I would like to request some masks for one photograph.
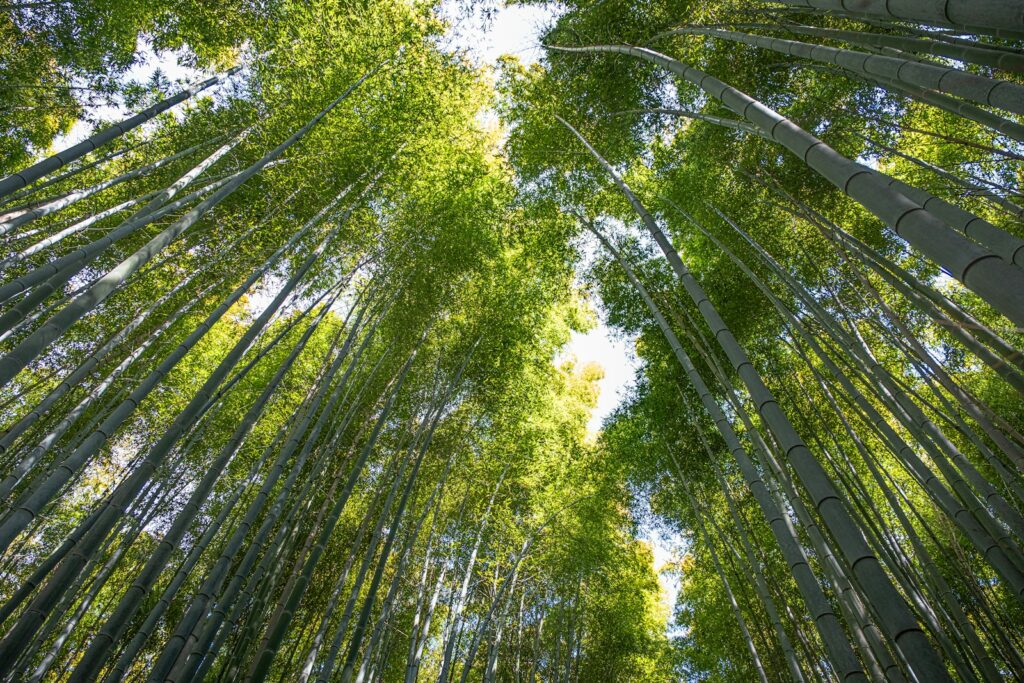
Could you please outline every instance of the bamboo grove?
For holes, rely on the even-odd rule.
[[[677,0],[522,3],[549,11],[537,64],[508,55],[483,68],[447,40],[453,20],[498,8],[479,3],[294,0],[203,2],[73,0],[0,4],[0,680],[9,681],[672,681],[1024,681],[1024,193],[1024,5],[1014,0]],[[592,301],[609,328],[632,342],[637,368],[631,389],[596,436],[587,432],[603,370],[564,356],[569,338],[595,325]],[[132,81],[131,70],[147,53],[173,53],[206,75],[184,83]],[[663,570],[681,589],[667,610],[647,527],[682,540],[682,559]]]

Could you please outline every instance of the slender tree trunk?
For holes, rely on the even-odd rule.
[[[945,513],[960,526],[982,554],[1016,591],[1021,584],[1022,575],[1012,558],[998,543],[999,539],[992,536],[945,487],[916,453],[896,432],[878,412],[871,403],[852,383],[846,375],[802,325],[739,259],[732,257],[739,267],[769,299],[790,325],[811,348],[859,407],[885,436],[885,441],[895,456],[903,462]],[[810,296],[801,291],[795,291],[825,325],[827,330],[833,329],[827,322],[827,317]],[[758,252],[779,276],[792,287],[798,286],[758,245]],[[945,460],[940,454],[934,461],[940,465]],[[738,227],[733,221],[727,221],[733,229],[739,231]],[[750,243],[755,244],[745,233],[741,233]],[[731,254],[719,241],[719,247]],[[842,345],[853,351],[854,345]],[[858,353],[850,353],[855,358],[859,358]],[[837,337],[836,342],[846,341]],[[957,491],[963,495],[962,488]]]
[[[299,680],[303,683],[308,681],[314,670],[320,649],[326,636],[330,623],[347,582],[358,551],[362,548],[364,538],[369,526],[375,507],[371,503],[363,517],[349,551],[343,568],[337,580],[331,593],[331,597],[326,607],[318,629],[301,671]]]
[[[968,415],[981,427],[984,432],[1008,458],[1020,467],[1024,467],[1024,452],[1007,438],[990,420],[990,416],[995,414],[991,408],[971,395],[956,382],[932,356],[902,318],[889,307],[882,296],[859,271],[853,270],[863,287],[872,297],[886,319],[894,325],[902,337],[898,340],[907,347],[906,351],[912,360],[923,364],[945,390],[953,396]],[[1002,463],[990,458],[990,465],[1004,477],[1009,477],[1008,483],[1012,483],[1016,480],[1008,471],[1001,469]],[[987,451],[987,447],[982,444],[983,451]]]
[[[153,210],[141,209],[102,237],[30,271],[0,286],[0,301],[7,301],[34,286],[37,287],[18,304],[22,308],[35,306],[68,281],[86,265],[112,244],[132,234],[143,227],[190,204],[195,199],[210,191],[218,191],[230,182],[240,176],[240,171],[190,194],[170,202]],[[22,311],[20,316],[12,320],[8,312],[1,318],[4,328],[9,328],[15,322],[26,315],[28,311]]]
[[[442,565],[438,573],[434,588],[428,604],[422,627],[419,631],[418,636],[412,643],[414,647],[411,652],[407,665],[405,683],[415,683],[419,678],[420,665],[430,634],[431,622],[443,588],[448,569],[448,565]]]
[[[71,675],[71,680],[92,680],[105,661],[110,650],[124,632],[141,603],[163,570],[172,551],[187,530],[191,526],[217,481],[267,407],[269,401],[340,293],[340,288],[322,307],[320,314],[307,328],[254,403],[246,413],[215,459],[208,465],[206,471],[185,505],[177,515],[173,523],[147,561],[145,567],[136,577],[111,615],[92,641]]]
[[[997,680],[1001,677],[983,645],[978,639],[974,628],[960,606],[960,601],[937,568],[928,551],[924,546],[911,522],[902,509],[902,505],[890,488],[889,483],[882,475],[881,469],[872,452],[857,435],[846,418],[844,412],[828,388],[821,374],[812,366],[812,371],[833,410],[843,425],[847,434],[857,447],[868,469],[910,541],[918,558],[936,589],[937,597],[951,615],[957,626],[968,642],[968,648],[986,680]]]
[[[716,471],[717,478],[735,527],[739,533],[744,549],[747,564],[755,577],[755,588],[760,598],[775,632],[784,656],[792,681],[799,683],[805,680],[788,635],[783,626],[773,599],[768,588],[763,572],[754,553],[744,522],[740,517],[737,506],[728,484],[721,470],[712,458],[712,453],[702,431],[700,437],[711,462]]]
[[[188,276],[154,301],[151,306],[140,313],[77,366],[59,385],[52,390],[30,411],[6,431],[0,441],[0,453],[8,452],[14,444],[15,440],[39,419],[63,396],[77,386],[84,382],[106,356],[123,342],[145,322],[163,305],[180,293],[187,290],[198,277],[208,272],[217,261],[217,259]],[[203,289],[194,292],[189,301],[167,317],[166,321],[148,334],[148,338],[139,347],[147,346],[155,342],[160,332],[181,318],[192,306],[205,299],[206,295],[224,280],[222,276]],[[0,497],[6,496],[9,490],[6,480],[0,486]],[[238,239],[226,248],[225,253],[230,253],[238,243]]]
[[[528,536],[519,550],[512,558],[512,566],[505,576],[492,600],[488,610],[478,624],[468,650],[460,676],[459,683],[467,683],[481,640],[491,624],[498,609],[504,605],[506,596],[514,589],[519,576],[519,569],[541,529]],[[553,673],[557,674],[557,667]]]
[[[123,678],[135,657],[144,645],[187,577],[224,523],[245,491],[253,482],[256,476],[268,460],[274,447],[278,446],[287,433],[289,423],[285,422],[279,429],[274,438],[251,467],[245,478],[235,489],[223,504],[220,511],[190,550],[188,555],[182,562],[155,605],[151,609],[143,623],[134,633],[132,639],[121,652],[116,662],[104,679],[105,683],[113,683]],[[309,394],[306,399],[312,398]]]
[[[349,478],[330,515],[331,520],[325,528],[304,567],[302,575],[290,593],[284,610],[277,621],[269,626],[267,630],[269,637],[266,644],[259,653],[245,680],[263,681],[297,606],[307,586],[312,573],[325,547],[329,535],[349,498],[367,460],[374,447],[389,413],[395,402],[419,348],[418,344],[399,374],[398,380],[367,442],[364,446],[357,461],[353,464]]]
[[[248,349],[295,287],[319,258],[340,228],[335,227],[298,269],[274,300],[248,329],[206,381],[203,386],[138,466],[115,490],[97,521],[74,550],[68,555],[12,630],[0,644],[0,673],[6,670],[4,664],[21,652],[28,636],[36,631],[42,618],[66,589],[67,583],[80,571],[84,561],[106,534],[113,522],[118,519],[126,505],[136,496],[139,489],[163,460],[187,426],[200,416],[219,386],[244,352]],[[52,485],[48,490],[55,492]]]
[[[66,238],[83,231],[95,224],[139,204],[150,200],[159,194],[161,190],[155,190],[145,194],[125,201],[76,222],[25,248],[0,262],[0,268],[6,268],[60,242]]]
[[[895,81],[878,76],[871,77],[861,72],[860,76],[871,85],[882,88],[892,93],[897,93],[916,101],[924,103],[963,118],[974,121],[1018,142],[1024,141],[1024,126],[1011,119],[970,103],[930,89],[916,87],[909,84]],[[837,72],[845,74],[857,72]]]
[[[13,539],[60,490],[63,485],[98,451],[100,447],[135,410],[141,401],[176,364],[209,330],[250,287],[254,284],[292,247],[334,207],[332,203],[297,231],[287,243],[276,251],[243,283],[238,287],[172,353],[133,390],[132,394],[107,417],[101,427],[94,432],[39,485],[22,497],[16,509],[0,525],[0,547],[7,547]],[[259,319],[259,326],[255,322],[243,338],[247,345],[259,333],[301,279],[301,275],[290,280],[290,285],[281,290],[273,305],[267,308]],[[241,340],[218,368],[214,375],[225,376],[231,367],[227,359],[237,359],[244,351]],[[298,271],[304,275],[328,243],[329,239],[322,242],[313,255]],[[190,406],[189,410],[201,411],[208,397],[200,398],[202,391]],[[174,440],[185,425],[176,423]],[[173,443],[172,439],[160,448],[169,448]]]
[[[389,529],[389,533],[382,550],[358,619],[355,624],[345,662],[342,670],[341,683],[349,683],[353,675],[356,660],[376,594],[379,589],[385,567],[410,495],[416,482],[419,471],[430,445],[442,413],[454,393],[460,386],[463,373],[472,356],[472,350],[467,356],[447,389],[443,394],[439,405],[430,419],[430,423],[425,435]],[[423,521],[422,516],[419,525]]]
[[[921,310],[934,320],[937,325],[955,337],[1020,393],[1024,396],[1024,376],[1012,366],[1020,367],[1022,354],[982,323],[972,317],[938,292],[920,282],[913,276],[860,241],[846,233],[774,184],[765,185],[795,205],[794,215],[808,221],[831,238],[857,253],[861,260],[888,283],[905,295]],[[974,335],[978,336],[998,350],[998,356],[981,343]],[[764,183],[763,179],[750,175],[755,180]],[[1014,435],[1019,442],[1024,438]],[[1001,423],[1000,427],[1007,428],[1006,424]]]
[[[89,408],[97,404],[120,376],[151,346],[160,339],[160,335],[197,304],[205,300],[206,295],[220,283],[219,280],[202,291],[194,298],[188,301],[154,331],[152,335],[136,348],[51,429],[45,435],[34,448],[28,451],[10,471],[9,475],[0,483],[0,500],[6,500],[21,481],[38,463],[41,459],[77,421]],[[50,407],[44,399],[39,408],[28,415],[16,424],[8,435],[16,435],[21,433]],[[80,373],[76,371],[68,382],[62,383],[54,393],[65,393],[62,387],[72,388],[86,377],[89,371]],[[33,490],[38,484],[34,479],[26,488]],[[53,396],[52,392],[47,398]]]
[[[193,95],[225,80],[242,69],[240,65],[218,76],[214,76],[171,97],[163,100],[141,112],[92,136],[86,140],[41,161],[28,168],[0,180],[0,197],[4,197],[113,140],[179,103],[188,99]]]
[[[449,457],[444,469],[428,500],[424,504],[421,514],[408,533],[387,594],[384,600],[366,648],[362,665],[356,677],[356,683],[363,683],[365,665],[370,656],[376,649],[384,633],[384,629],[391,617],[408,561],[412,552],[413,546],[418,538],[428,514],[433,510],[434,516],[428,547],[433,539],[433,526],[436,522],[441,506],[439,500],[457,456],[457,451],[453,451]],[[434,428],[451,396],[449,392],[440,408],[434,422]],[[410,648],[416,645],[416,627],[410,634]],[[429,435],[421,449],[420,461],[430,444]],[[452,386],[453,392],[459,385],[462,379],[456,379]],[[350,646],[358,649],[358,645],[353,638]],[[378,569],[384,565],[378,560]],[[420,587],[425,587],[425,577]],[[363,604],[371,604],[368,598]],[[385,654],[381,647],[381,655]]]
[[[903,683],[906,679],[891,657],[882,637],[853,585],[801,499],[791,479],[752,421],[729,377],[710,351],[711,346],[690,314],[683,310],[686,320],[676,320],[679,329],[693,331],[688,337],[705,360],[726,393],[726,397],[739,417],[753,446],[763,470],[774,474],[779,484],[773,483],[771,477],[765,480],[779,507],[791,506],[801,526],[806,532],[811,544],[821,561],[826,580],[833,584],[840,599],[839,603],[864,660],[872,666],[872,678],[882,679],[882,675],[874,666],[880,667],[886,680]],[[690,405],[684,394],[679,394],[685,405]],[[796,538],[796,531],[789,525],[791,535]],[[785,492],[778,489],[780,484]]]
[[[292,430],[262,488],[250,505],[241,523],[235,527],[231,537],[180,620],[174,632],[165,644],[163,651],[150,670],[150,678],[173,678],[194,662],[198,666],[199,662],[188,656],[193,645],[206,646],[195,630],[209,603],[223,579],[230,563],[239,550],[248,532],[255,522],[290,456],[298,448],[301,437],[306,436],[292,469],[271,507],[239,567],[251,565],[255,558],[255,549],[259,547],[282,509],[294,483],[315,445],[343,390],[347,390],[348,380],[359,354],[372,337],[375,325],[367,334],[357,354],[331,393],[324,407],[314,423],[312,417],[327,394],[333,378],[347,358],[361,326],[361,320],[366,311],[363,305],[356,320],[350,328],[343,344],[320,383],[313,402],[303,418]],[[221,621],[212,617],[202,633],[206,636],[208,628],[218,628]],[[313,427],[308,436],[305,432],[311,423]],[[339,336],[346,329],[343,325],[338,332]],[[221,608],[227,604],[222,597]],[[229,587],[228,592],[238,589]]]
[[[972,195],[982,197],[995,206],[1017,218],[1024,218],[1024,208],[1009,200],[970,180],[961,177],[939,166],[902,152],[895,148],[860,134],[856,135],[870,145],[890,155],[901,158],[942,178],[965,190]],[[943,216],[939,216],[953,227],[958,227]],[[961,213],[972,216],[971,220],[981,220],[966,211]],[[934,209],[924,206],[939,215]],[[966,233],[966,229],[959,230]],[[1006,190],[1000,186],[998,189]]]
[[[109,188],[146,175],[190,154],[203,147],[224,137],[219,136],[213,140],[203,142],[160,160],[137,168],[110,179],[76,191],[26,207],[19,207],[9,210],[7,214],[0,216],[0,235],[3,235],[36,219],[47,216],[62,210]]]
[[[144,147],[152,143],[154,138],[132,145],[119,150],[115,150],[107,153],[90,162],[82,164],[72,164],[72,168],[45,181],[9,195],[6,199],[0,200],[0,205],[5,205],[36,193],[41,190],[68,179],[82,172]]]
[[[850,13],[855,17],[876,17],[892,21],[919,23],[953,28],[966,33],[982,33],[1013,39],[1024,37],[1024,18],[1019,7],[999,0],[944,0],[940,3],[929,0],[903,0],[895,10],[886,0],[860,0],[853,9],[847,7],[848,0],[778,0],[789,7]]]
[[[286,140],[233,178],[223,187],[162,231],[145,245],[110,271],[17,346],[9,353],[0,359],[0,386],[4,385],[65,332],[71,325],[106,299],[133,273],[198,221],[207,212],[297,142],[369,75],[367,75],[343,93]]]
[[[500,475],[483,514],[473,547],[470,553],[460,587],[451,609],[452,626],[450,635],[446,640],[438,679],[440,683],[445,683],[450,676],[453,664],[455,641],[454,637],[464,608],[479,550],[490,519],[490,514],[507,470],[507,465]]]

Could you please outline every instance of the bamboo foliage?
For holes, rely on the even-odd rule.
[[[1023,14],[999,0],[565,3],[550,20],[536,65],[506,56],[490,71],[448,47],[449,9],[433,4],[232,0],[208,6],[142,2],[125,8],[75,0],[0,6],[3,89],[0,148],[12,153],[0,186],[0,681],[486,681],[988,681],[1024,679],[1024,334],[1024,235],[1019,226]],[[574,358],[566,345],[595,322],[624,339],[635,372],[598,430],[591,426],[604,371]],[[219,75],[182,86],[129,82],[140,39]],[[134,112],[57,154],[46,151],[80,112],[103,100]]]

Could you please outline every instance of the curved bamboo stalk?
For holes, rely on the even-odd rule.
[[[940,220],[901,194],[887,187],[867,169],[843,157],[830,147],[769,108],[712,76],[651,50],[622,45],[603,45],[577,48],[548,46],[552,50],[582,53],[608,52],[629,55],[655,63],[684,78],[741,115],[802,159],[813,169],[878,217],[899,236],[941,266],[1018,325],[1024,326],[1024,272],[990,251],[971,242],[950,229]]]
[[[674,34],[706,35],[793,56],[836,65],[852,71],[901,83],[915,88],[930,89],[1015,113],[1024,113],[1024,87],[1009,81],[995,79],[949,67],[888,56],[811,44],[798,41],[756,35],[716,28],[688,27],[674,30]]]
[[[1024,73],[1024,55],[1003,50],[989,48],[979,43],[974,43],[967,45],[950,43],[939,40],[932,40],[880,33],[815,27],[786,22],[779,26],[768,24],[751,24],[744,28],[781,29],[790,33],[834,40],[864,47],[888,47],[910,52],[952,58],[963,62],[993,67],[1012,72]]]
[[[1012,2],[1004,2],[1000,0],[901,0],[895,4],[887,0],[800,0],[777,0],[791,8],[846,13],[856,17],[867,16],[902,22],[911,22],[953,28],[965,33],[983,33],[1013,39],[1024,38],[1024,12]]]

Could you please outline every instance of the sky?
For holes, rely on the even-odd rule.
[[[542,55],[539,38],[544,28],[555,20],[556,15],[549,8],[533,5],[501,7],[486,21],[479,14],[459,19],[451,17],[452,26],[448,34],[453,47],[467,50],[469,56],[479,65],[494,65],[500,56],[507,54],[516,56],[525,63],[533,63],[539,61]]]

